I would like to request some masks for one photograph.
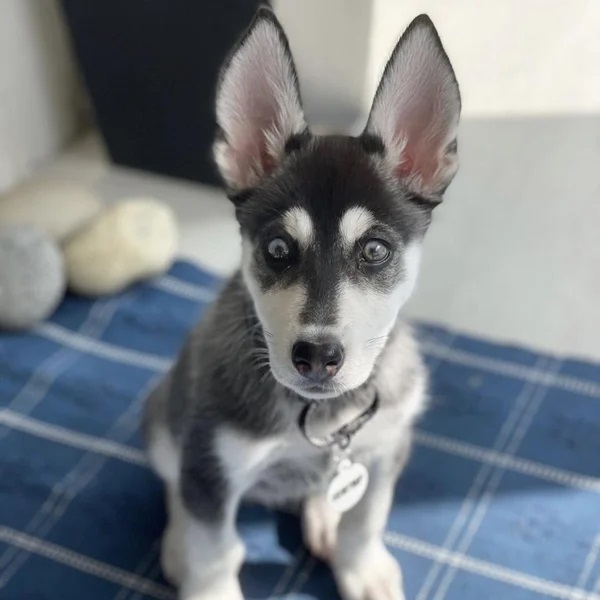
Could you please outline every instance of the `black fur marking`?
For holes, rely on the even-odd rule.
[[[223,520],[225,509],[225,503],[228,496],[228,485],[223,472],[213,448],[215,428],[215,424],[207,420],[202,421],[196,420],[193,424],[185,439],[186,443],[183,449],[183,457],[180,490],[183,502],[186,507],[195,518],[203,522],[214,523]]]
[[[414,205],[429,211],[440,205],[442,201],[441,197],[430,198],[418,195],[412,195],[407,197],[407,201]]]
[[[456,137],[454,140],[449,143],[445,150],[446,155],[447,154],[453,154],[457,153],[458,149],[458,145]]]
[[[251,188],[238,191],[228,194],[228,197],[231,201],[236,207],[240,206],[249,200],[253,194],[255,190]]]
[[[292,135],[286,142],[284,150],[286,154],[291,154],[303,148],[310,141],[311,137],[310,133],[307,128],[305,131]]]
[[[363,133],[359,138],[360,141],[363,148],[367,154],[384,154],[385,150],[385,146],[383,140],[377,135],[370,133]]]
[[[334,248],[325,248],[325,255],[315,249],[310,250],[309,254],[305,259],[302,277],[308,296],[303,310],[300,316],[301,320],[304,324],[335,325],[338,311],[337,301],[339,296],[338,291],[340,277],[345,271],[343,262],[336,256]]]

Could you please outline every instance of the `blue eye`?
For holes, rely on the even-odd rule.
[[[362,251],[362,259],[371,264],[380,264],[388,260],[391,255],[391,252],[389,248],[383,241],[376,239],[369,239],[364,245]]]
[[[268,243],[267,247],[267,251],[270,257],[276,260],[284,260],[288,259],[290,254],[290,250],[289,246],[285,240],[278,237],[273,239]]]

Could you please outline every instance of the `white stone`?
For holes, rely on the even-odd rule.
[[[49,236],[58,242],[62,242],[70,235],[88,222],[99,213],[102,207],[101,201],[91,189],[84,185],[68,181],[36,180],[24,184],[0,199],[0,226],[6,227],[21,226],[33,227]]]
[[[75,292],[90,296],[96,296],[118,292],[133,282],[157,275],[168,269],[172,262],[177,248],[177,226],[173,212],[164,204],[152,198],[128,198],[112,206],[86,227],[74,235],[64,246],[65,257],[69,286]]]

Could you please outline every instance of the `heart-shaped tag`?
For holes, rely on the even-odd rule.
[[[328,486],[327,495],[327,499],[330,505],[336,510],[341,513],[348,511],[356,505],[364,495],[368,485],[369,476],[367,468],[363,465],[347,459],[341,462],[335,475]]]

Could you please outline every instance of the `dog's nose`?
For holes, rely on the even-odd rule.
[[[344,351],[342,345],[335,341],[328,341],[324,343],[317,344],[304,341],[299,341],[294,344],[292,351],[292,361],[296,369],[302,376],[317,382],[322,382],[332,377],[338,372],[342,365],[344,360]]]

